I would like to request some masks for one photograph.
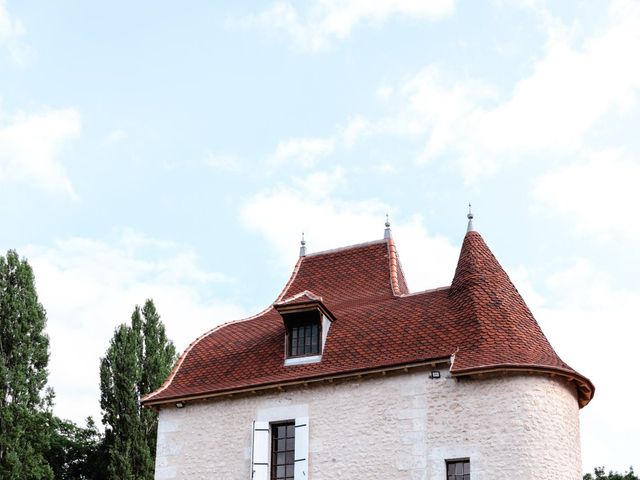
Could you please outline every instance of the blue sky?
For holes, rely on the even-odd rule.
[[[57,393],[56,413],[79,422],[90,413],[99,419],[98,362],[116,325],[128,319],[135,304],[153,297],[179,350],[217,323],[257,312],[276,298],[295,262],[302,230],[310,252],[381,238],[388,212],[410,287],[413,291],[450,284],[466,225],[467,202],[472,202],[478,229],[510,275],[561,357],[596,383],[596,398],[581,412],[584,470],[604,464],[612,468],[640,467],[638,447],[628,440],[640,437],[638,369],[639,238],[637,186],[640,179],[640,3],[630,0],[585,2],[410,0],[315,0],[308,2],[110,2],[105,4],[0,1],[0,249],[16,248],[34,266],[40,298],[48,312],[51,345],[50,380]]]

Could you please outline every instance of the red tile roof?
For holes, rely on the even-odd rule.
[[[187,348],[170,377],[161,388],[144,398],[143,403],[147,405],[265,387],[445,359],[452,359],[451,371],[454,377],[500,371],[527,371],[561,376],[574,383],[578,391],[580,407],[586,405],[595,391],[592,383],[563,362],[554,351],[516,289],[479,234],[473,231],[465,236],[456,272],[451,287],[409,294],[393,240],[387,239],[309,255],[300,258],[288,283],[274,304],[255,316],[221,325],[200,337]],[[284,366],[285,332],[281,316],[274,307],[297,302],[321,302],[334,316],[320,363]]]

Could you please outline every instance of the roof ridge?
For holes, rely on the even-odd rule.
[[[383,238],[381,239],[355,244],[316,252],[308,253],[305,258],[324,255],[328,254],[337,253],[348,250],[367,247],[368,246],[384,243],[388,240]]]
[[[409,291],[404,274],[397,249],[392,237],[383,239],[387,241],[387,246],[389,258],[390,282],[393,294],[397,296],[408,293]]]

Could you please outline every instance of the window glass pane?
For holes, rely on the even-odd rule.
[[[470,480],[470,474],[465,474],[463,478],[463,480]]]
[[[463,464],[461,463],[456,463],[455,466],[455,474],[458,475],[462,475],[463,473]]]
[[[271,451],[271,480],[293,480],[294,463],[295,457],[294,451],[295,447],[295,424],[292,422],[287,422],[289,423],[273,425],[271,429],[272,434]]]
[[[448,473],[449,475],[453,475],[455,472],[455,464],[453,463],[449,463],[448,466]]]
[[[317,319],[313,321],[308,321],[289,327],[288,348],[287,354],[290,356],[315,355],[320,354],[321,334],[322,330],[320,324]]]
[[[470,464],[469,462],[465,462],[464,465],[464,474],[470,474]]]

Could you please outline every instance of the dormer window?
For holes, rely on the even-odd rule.
[[[322,302],[322,298],[308,291],[304,291],[299,294],[277,303],[274,306],[281,315],[283,320],[285,330],[284,361],[285,366],[320,362],[331,323],[335,319]]]
[[[287,331],[287,358],[311,355],[319,355],[321,351],[321,336],[322,332],[321,319],[321,315],[319,310],[314,309],[310,311],[306,311],[288,314],[286,319]]]

